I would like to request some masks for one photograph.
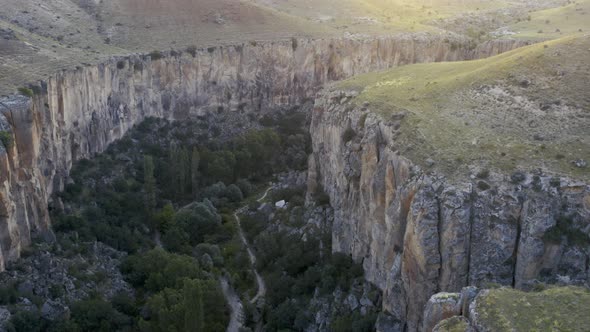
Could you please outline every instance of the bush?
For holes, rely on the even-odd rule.
[[[126,62],[123,60],[121,60],[117,62],[117,68],[120,70],[125,68]]]
[[[563,238],[566,238],[572,246],[573,245],[583,247],[590,245],[590,237],[580,230],[576,228],[573,224],[573,217],[569,216],[562,216],[557,217],[556,225],[552,227],[544,234],[543,239],[548,243],[556,244],[560,244]]]
[[[23,332],[39,332],[45,330],[45,324],[41,317],[39,312],[35,310],[30,311],[25,310],[19,311],[16,314],[12,315],[6,327],[6,331]]]
[[[248,181],[244,179],[241,179],[236,182],[236,183],[243,195],[245,197],[249,196],[252,192],[253,191],[253,187],[251,183]]]
[[[351,128],[350,127],[346,129],[342,135],[342,139],[344,143],[346,143],[350,141],[356,136],[356,132]]]
[[[33,90],[27,87],[21,87],[19,88],[18,89],[19,93],[24,96],[32,98],[34,95],[34,94]]]
[[[13,304],[17,301],[19,296],[15,282],[11,282],[13,283],[8,283],[7,285],[0,287],[0,305],[4,305]]]
[[[13,137],[10,131],[0,131],[0,141],[4,146],[4,147],[8,149],[12,147],[13,143]]]
[[[151,52],[150,51],[149,55],[152,61],[161,59],[163,56],[161,52],[156,50],[155,50]]]
[[[230,184],[226,189],[226,193],[225,196],[232,202],[239,202],[244,199],[242,198],[244,197],[239,187],[234,184]]]
[[[201,276],[201,272],[195,259],[189,256],[170,253],[158,248],[149,251],[143,254],[139,254],[130,256],[122,263],[121,270],[126,276],[129,282],[136,287],[143,288],[149,291],[156,292],[166,288],[177,288],[182,287],[183,280],[187,278],[192,279],[197,278]]]
[[[131,327],[133,324],[133,320],[129,317],[119,312],[110,303],[98,298],[93,299],[89,299],[74,303],[71,307],[71,318],[82,331],[115,331],[125,330],[125,327]]]
[[[191,46],[187,47],[186,51],[194,57],[196,57],[197,49],[197,47],[195,46]]]

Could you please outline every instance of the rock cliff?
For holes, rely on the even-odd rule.
[[[468,41],[450,37],[417,34],[378,39],[294,40],[246,44],[178,52],[174,51],[116,58],[96,66],[86,66],[54,74],[44,81],[30,86],[34,97],[13,97],[0,100],[0,129],[5,138],[0,148],[0,271],[6,262],[18,258],[21,248],[28,244],[33,233],[51,236],[47,207],[51,194],[64,188],[73,161],[90,157],[102,151],[112,142],[120,138],[130,128],[148,116],[181,119],[186,116],[228,110],[239,112],[254,111],[280,105],[295,105],[312,97],[324,83],[358,74],[411,63],[470,59],[492,55],[525,44],[519,41],[498,41],[470,47]]]
[[[494,283],[528,289],[538,282],[555,282],[566,278],[568,283],[585,284],[590,283],[590,186],[585,183],[539,170],[532,172],[469,174],[451,179],[438,172],[422,168],[401,154],[400,131],[405,124],[406,111],[381,115],[369,110],[373,105],[354,102],[357,92],[334,89],[323,92],[316,100],[311,127],[313,151],[309,161],[310,166],[308,188],[310,194],[327,193],[334,209],[333,246],[334,251],[347,253],[363,264],[366,277],[384,291],[383,309],[397,320],[404,323],[408,331],[430,330],[436,321],[424,321],[423,312],[431,295],[441,292],[458,292],[467,285],[483,286]]]

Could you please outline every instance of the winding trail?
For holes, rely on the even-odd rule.
[[[256,257],[250,245],[245,237],[241,224],[239,216],[239,213],[243,212],[248,206],[244,206],[236,211],[234,214],[238,227],[238,231],[242,242],[246,248],[248,253],[251,264],[252,269],[255,275],[258,286],[258,290],[256,295],[251,299],[250,303],[255,304],[259,299],[263,299],[266,293],[266,287],[265,283],[263,279],[258,272],[256,268]],[[263,195],[257,199],[257,202],[261,202],[265,199],[269,192],[273,188],[271,187],[267,188]]]
[[[230,307],[231,314],[230,315],[230,320],[227,327],[226,332],[234,332],[239,331],[240,328],[243,327],[244,321],[244,316],[243,305],[239,297],[234,290],[229,284],[228,279],[224,276],[220,278],[220,283],[222,291]]]
[[[223,293],[231,309],[230,320],[227,327],[227,332],[236,332],[243,326],[244,320],[244,314],[243,305],[239,297],[235,292],[229,283],[226,277],[221,277],[220,282]],[[243,244],[247,250],[253,272],[254,272],[258,288],[256,295],[250,300],[250,303],[254,304],[261,299],[264,299],[266,292],[266,286],[263,278],[261,277],[256,268],[256,257],[243,232],[239,216],[248,206],[248,204],[238,209],[233,213],[238,226],[238,233]],[[271,185],[264,193],[261,197],[257,199],[257,202],[261,202],[265,199],[272,187]]]

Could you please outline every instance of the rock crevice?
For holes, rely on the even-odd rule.
[[[397,152],[396,132],[399,128],[396,121],[366,111],[366,106],[361,107],[349,101],[355,93],[333,90],[324,92],[316,101],[311,127],[313,158],[327,162],[310,165],[309,178],[327,193],[334,209],[333,250],[351,255],[355,260],[363,262],[366,278],[384,291],[383,309],[396,319],[405,323],[409,332],[422,330],[424,308],[432,295],[439,292],[459,292],[465,286],[485,287],[494,283],[528,290],[540,282],[555,283],[567,276],[568,282],[574,284],[590,284],[590,272],[585,266],[589,254],[590,241],[575,241],[569,237],[574,230],[588,237],[590,230],[590,211],[584,204],[590,197],[590,186],[562,176],[556,185],[556,175],[540,172],[519,174],[517,178],[491,171],[486,180],[489,186],[478,186],[479,179],[474,175],[452,180],[431,170],[421,168]],[[342,140],[350,124],[356,135],[351,141]],[[350,168],[357,169],[351,177]]]
[[[523,45],[520,41],[499,41],[482,44],[473,50],[467,40],[449,40],[446,36],[415,34],[365,40],[347,39],[299,40],[295,49],[291,40],[242,44],[233,46],[213,47],[192,52],[166,52],[115,58],[94,66],[86,66],[56,73],[44,81],[31,85],[32,98],[14,96],[0,101],[0,129],[13,139],[13,144],[0,149],[0,270],[4,269],[5,262],[17,259],[22,248],[30,243],[32,234],[50,234],[47,206],[52,194],[63,189],[73,162],[103,152],[111,142],[120,138],[132,127],[147,117],[175,119],[212,112],[250,112],[282,105],[297,105],[313,97],[320,87],[329,81],[343,79],[354,75],[411,63],[473,59],[488,56]]]

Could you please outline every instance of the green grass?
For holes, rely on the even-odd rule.
[[[32,89],[25,87],[22,87],[18,88],[19,93],[22,95],[30,98],[34,96],[34,91],[33,93]]]
[[[510,26],[510,30],[517,32],[513,37],[530,40],[547,39],[556,39],[568,34],[577,33],[581,28],[584,33],[590,30],[590,0],[579,0],[574,3],[561,7],[544,10],[531,13],[530,20],[525,20]]]
[[[488,295],[482,298],[478,298],[476,308],[481,322],[492,331],[502,332],[507,331],[560,331],[577,332],[587,331],[590,324],[590,315],[587,314],[590,307],[590,293],[587,289],[574,287],[558,287],[539,292],[527,293],[512,289],[506,288],[491,290]]]
[[[584,97],[589,88],[590,69],[583,61],[587,55],[590,38],[578,35],[521,48],[484,60],[410,65],[383,72],[361,75],[337,84],[337,88],[361,92],[354,102],[359,105],[365,102],[371,103],[370,109],[386,118],[390,114],[404,111],[409,113],[404,121],[399,141],[402,151],[415,162],[419,164],[432,156],[437,162],[437,167],[449,174],[464,172],[469,164],[482,164],[505,171],[521,168],[537,168],[543,166],[551,170],[577,177],[590,178],[587,169],[575,169],[569,161],[579,158],[590,160],[589,133],[583,129],[573,132],[566,132],[561,128],[554,127],[555,121],[540,123],[554,132],[557,137],[550,141],[534,141],[530,132],[522,128],[526,124],[518,122],[518,117],[502,108],[488,109],[468,93],[481,86],[500,84],[510,87],[516,86],[522,78],[544,83],[521,92],[525,97],[536,102],[557,100],[577,104],[583,109],[590,106]],[[559,121],[574,124],[587,120],[561,117]],[[527,121],[535,118],[535,114],[527,114]],[[565,158],[555,158],[562,153]]]
[[[460,318],[460,316],[456,316],[444,320],[440,323],[439,328],[437,331],[442,332],[463,332],[467,331],[468,327],[469,327],[467,322],[463,319]]]

